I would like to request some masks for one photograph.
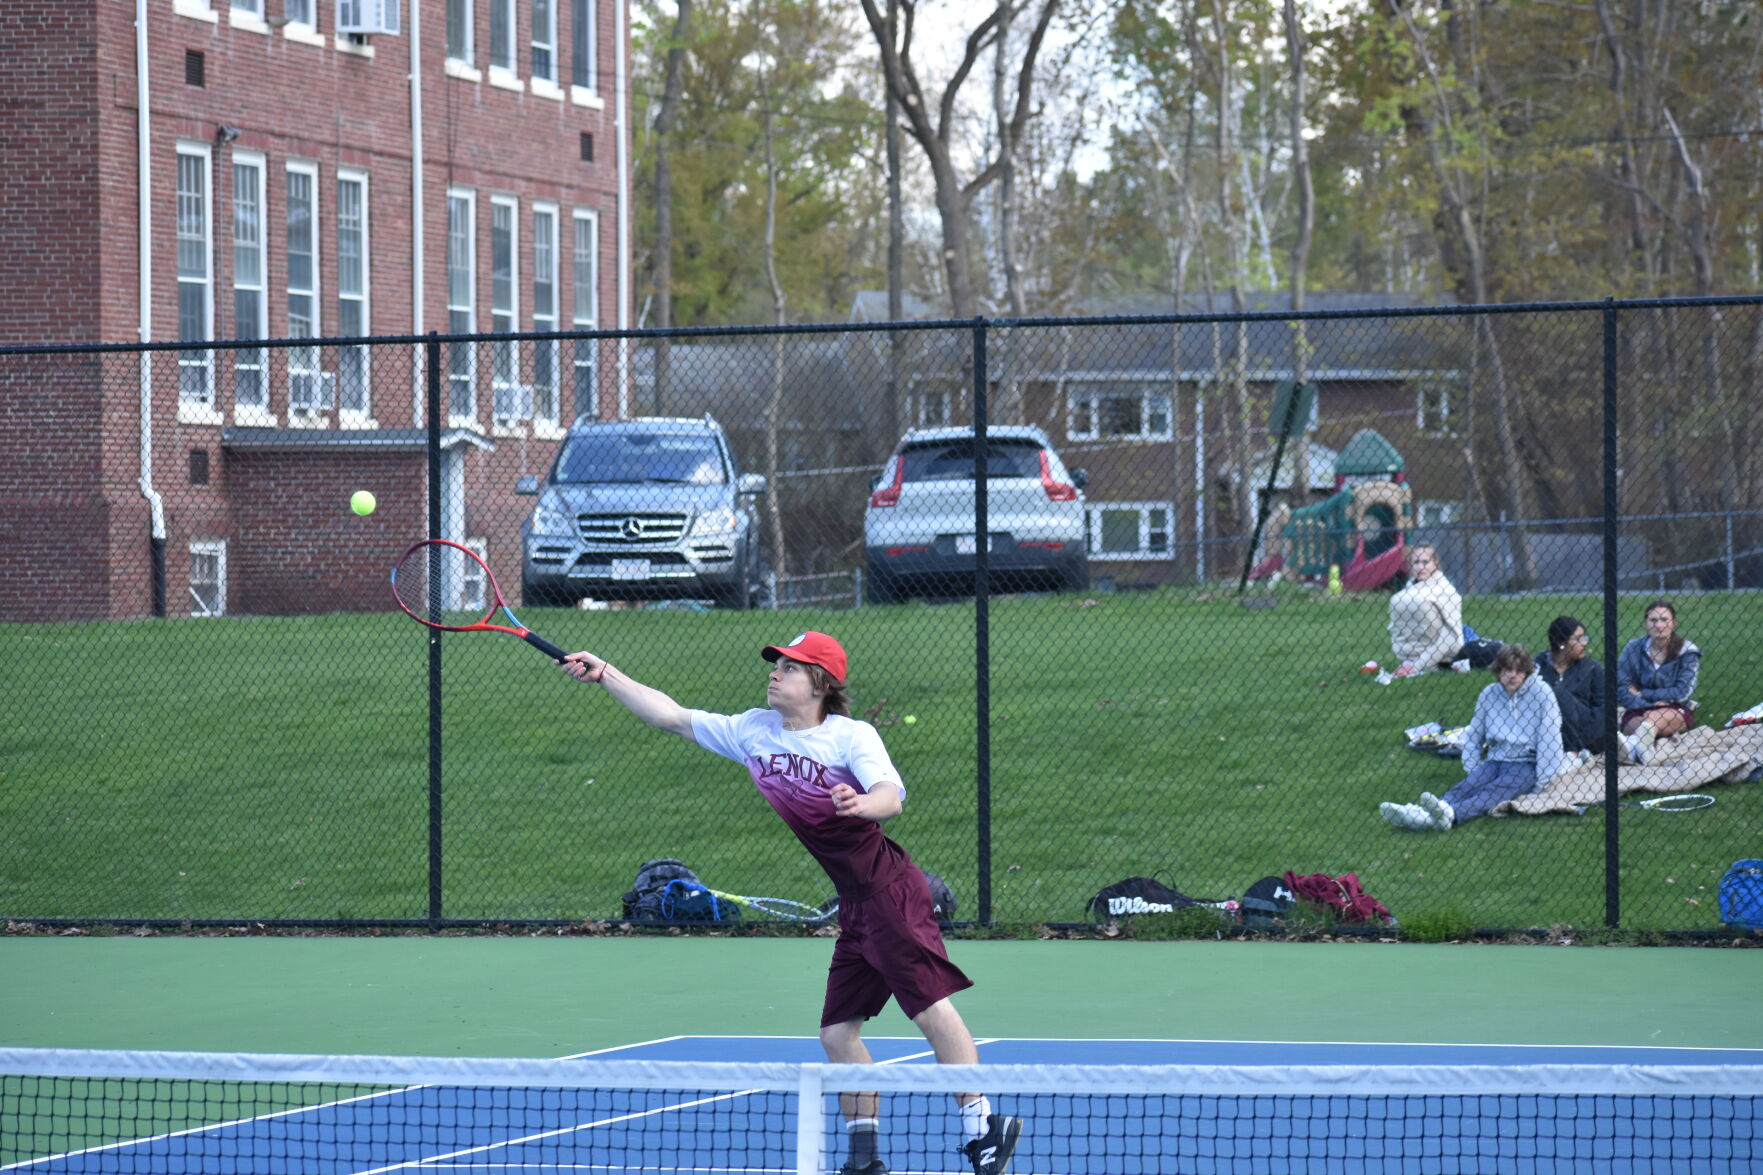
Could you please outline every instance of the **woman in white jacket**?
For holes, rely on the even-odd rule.
[[[1461,597],[1439,566],[1435,546],[1423,543],[1408,547],[1407,560],[1410,583],[1390,599],[1390,629],[1394,654],[1401,660],[1394,676],[1404,677],[1431,672],[1453,661],[1464,644]]]
[[[1381,803],[1381,817],[1399,828],[1442,831],[1489,812],[1502,802],[1539,791],[1562,771],[1569,760],[1563,749],[1560,708],[1552,688],[1538,677],[1533,659],[1521,645],[1506,644],[1490,666],[1498,681],[1482,690],[1464,737],[1462,759],[1466,777],[1441,798],[1423,791],[1418,804]]]

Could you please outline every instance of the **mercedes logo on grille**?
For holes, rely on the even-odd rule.
[[[625,518],[619,525],[619,532],[622,538],[633,541],[643,537],[644,525],[641,519],[633,516]]]

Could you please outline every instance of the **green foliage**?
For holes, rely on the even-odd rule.
[[[1409,914],[1400,920],[1400,934],[1405,939],[1418,942],[1460,941],[1473,938],[1478,927],[1456,902],[1435,909],[1423,909]]]

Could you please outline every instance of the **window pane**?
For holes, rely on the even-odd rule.
[[[1104,552],[1132,552],[1139,549],[1139,515],[1137,510],[1122,510],[1102,509],[1101,514],[1101,535],[1100,550]]]

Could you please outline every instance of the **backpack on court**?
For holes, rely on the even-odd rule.
[[[732,922],[740,919],[739,909],[731,903],[717,899],[690,869],[677,859],[657,859],[644,862],[638,871],[632,889],[623,895],[624,920],[635,922],[663,922],[696,921]]]
[[[1735,862],[1723,877],[1718,890],[1719,911],[1722,921],[1733,929],[1753,932],[1763,928],[1763,859],[1742,859]]]
[[[1284,881],[1293,892],[1296,899],[1334,913],[1337,921],[1344,923],[1363,924],[1375,921],[1387,925],[1395,925],[1395,920],[1383,903],[1364,891],[1355,873],[1348,873],[1335,877],[1322,873],[1300,876],[1288,871],[1283,874]]]
[[[1103,888],[1088,901],[1088,912],[1093,921],[1100,922],[1140,914],[1164,914],[1195,906],[1223,906],[1220,902],[1190,897],[1154,878],[1135,875]]]
[[[926,870],[922,870],[929,886],[934,913],[940,926],[946,928],[952,924],[958,902],[950,886],[939,876]]]
[[[1296,897],[1292,889],[1281,876],[1267,876],[1250,886],[1239,902],[1239,916],[1243,925],[1250,927],[1271,927],[1286,914]]]

